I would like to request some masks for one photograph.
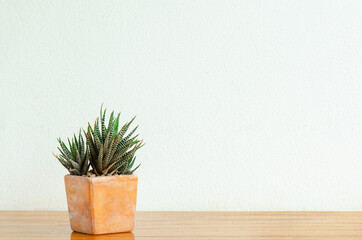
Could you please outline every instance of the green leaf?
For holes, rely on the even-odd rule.
[[[104,176],[105,175],[112,169],[113,169],[117,168],[120,164],[121,161],[119,160],[120,161],[116,161],[114,162],[103,171]]]
[[[101,135],[102,142],[104,142],[106,137],[106,133],[105,120],[106,108],[103,112],[103,116],[102,113],[102,107],[103,107],[102,105],[100,112],[101,128],[102,137]]]
[[[78,163],[81,167],[82,163],[78,149],[75,150],[76,157],[77,158],[75,158],[77,163]]]
[[[81,133],[81,129],[79,132],[79,150],[81,159],[83,159],[84,158],[86,154],[85,150],[84,141],[83,137]]]
[[[98,151],[96,151],[96,149],[92,140],[91,134],[89,130],[88,130],[87,134],[84,130],[84,133],[86,136],[87,145],[89,149],[91,159],[96,159],[98,155]]]
[[[118,133],[119,122],[120,114],[121,113],[119,113],[115,121],[114,120],[114,124],[113,131],[116,133]]]
[[[66,160],[68,158],[66,154],[63,152],[61,148],[57,147],[60,152],[60,155],[64,157]]]
[[[122,140],[119,144],[118,143],[117,149],[114,156],[116,158],[122,155],[135,144],[139,143],[137,142],[139,141],[132,141],[132,139],[131,139],[127,141],[124,142],[124,144]]]
[[[112,140],[112,143],[110,147],[109,151],[106,156],[104,163],[104,167],[108,166],[110,163],[110,162],[114,155],[117,149],[117,142],[119,138],[119,135],[118,137]]]
[[[132,159],[136,151],[136,147],[133,148],[133,149],[129,151],[122,155],[122,159],[123,157],[124,161],[127,161],[127,164],[129,160]]]
[[[136,159],[136,157],[133,157],[133,158],[128,164],[125,170],[124,171],[126,172],[132,168]]]
[[[137,126],[123,139],[128,140],[133,134],[136,130],[137,130],[138,126]]]
[[[108,137],[109,141],[113,138],[114,134],[118,134],[117,133],[116,131],[115,133],[113,127],[115,122],[114,119],[114,112],[112,111],[108,124],[108,126],[106,130],[109,134],[108,136],[107,134],[107,139]]]
[[[78,150],[79,148],[78,138],[77,140],[75,133],[74,136],[74,140],[75,146]]]
[[[69,170],[72,166],[72,165],[63,158],[60,158],[62,157],[55,155],[53,152],[53,154],[64,167]]]
[[[113,110],[110,116],[107,128],[107,131],[110,132],[110,131],[113,132],[114,120],[114,112]]]
[[[112,139],[111,146],[110,154],[107,156],[104,163],[105,163],[104,167],[107,167],[108,165],[113,163],[115,161],[111,161],[112,158],[113,160],[113,155],[114,155],[117,149],[118,142],[120,138],[120,133],[118,133],[116,137],[117,138]]]
[[[136,168],[129,172],[128,174],[133,174],[133,172],[137,170],[141,164],[139,164]]]
[[[58,138],[58,142],[59,142],[61,147],[63,151],[65,156],[70,159],[72,158],[70,151],[68,149],[64,143],[60,138]]]
[[[76,169],[70,169],[69,172],[73,175],[79,175],[77,176],[81,175],[79,171]]]
[[[86,175],[88,171],[89,167],[89,161],[88,157],[86,157],[82,167],[81,173],[82,175]]]
[[[80,169],[80,165],[75,161],[70,159],[68,159],[68,162],[74,167],[72,168],[79,169]]]
[[[118,161],[120,162],[116,162],[118,163],[114,165],[110,171],[111,176],[112,175],[118,171],[119,169],[125,165],[125,162],[124,162]]]
[[[129,127],[136,117],[137,116],[133,117],[131,121],[123,125],[123,126],[120,131],[121,133],[121,137],[122,139],[124,134],[125,134]]]
[[[70,147],[71,157],[72,155],[71,159],[74,160],[75,160],[76,156],[75,156],[74,141],[72,143],[68,137],[67,141],[68,139],[68,143]]]
[[[94,144],[95,149],[97,153],[100,151],[101,142],[99,138],[97,137],[96,132],[97,131],[94,131],[94,135],[92,135],[92,139]]]
[[[94,131],[91,126],[89,122],[88,125],[88,131],[89,129],[91,133],[94,137],[95,134]]]
[[[114,152],[113,149],[117,147],[116,146],[114,147],[115,138],[114,140],[113,138],[110,144],[109,141],[109,137],[110,133],[108,133],[104,147],[104,152],[105,158],[104,156],[103,161],[102,165],[104,169],[108,164],[109,160],[112,155],[113,157]]]
[[[101,139],[102,139],[99,128],[99,122],[97,117],[97,120],[95,121],[94,130],[94,134],[95,132],[94,137],[93,135],[96,145],[96,146],[98,150],[99,151],[100,151],[100,147],[102,143]]]
[[[109,137],[111,133],[109,132],[106,138],[104,145],[105,150],[109,148],[108,147],[110,139]],[[105,152],[106,154],[106,151]]]
[[[102,143],[98,156],[97,163],[95,164],[97,168],[98,172],[102,172],[102,168],[103,154],[103,145]]]

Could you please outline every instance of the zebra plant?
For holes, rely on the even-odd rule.
[[[68,139],[69,149],[66,145],[59,137],[58,140],[60,147],[58,147],[60,154],[58,155],[53,154],[59,161],[69,172],[70,174],[75,175],[83,175],[87,174],[89,167],[89,158],[90,156],[88,148],[85,143],[82,135],[80,130],[78,140],[75,134],[71,141]]]
[[[136,159],[135,154],[136,151],[143,146],[142,141],[137,139],[138,135],[133,136],[138,127],[137,125],[129,134],[125,135],[131,124],[134,121],[135,117],[130,121],[126,123],[119,129],[119,121],[120,113],[115,117],[114,111],[111,113],[109,119],[107,127],[105,121],[106,110],[103,111],[101,106],[100,117],[96,119],[93,129],[89,123],[87,132],[84,131],[88,148],[90,153],[90,163],[93,168],[91,172],[97,176],[103,175],[126,174],[132,174],[140,165],[133,169],[132,168]]]

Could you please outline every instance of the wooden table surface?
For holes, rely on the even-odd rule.
[[[168,239],[187,240],[211,240],[220,239],[224,240],[233,239],[312,239],[316,240],[323,239],[339,239],[343,240],[362,239],[362,212],[136,212],[136,227],[133,233],[113,234],[93,236],[72,232],[69,225],[67,212],[0,211],[0,240],[27,240],[31,239],[42,240],[85,240],[89,239],[96,240],[110,240],[114,239],[127,240],[164,240]]]

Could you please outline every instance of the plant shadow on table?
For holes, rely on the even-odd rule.
[[[109,234],[99,235],[90,235],[76,232],[72,232],[70,238],[70,240],[134,240],[135,238],[133,233],[132,232],[124,233]]]

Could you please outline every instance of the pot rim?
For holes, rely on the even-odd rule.
[[[63,177],[77,177],[89,179],[96,179],[110,177],[138,177],[138,175],[134,174],[126,174],[120,175],[104,176],[99,176],[91,177],[85,176],[81,175],[83,176],[77,175],[67,174]]]

